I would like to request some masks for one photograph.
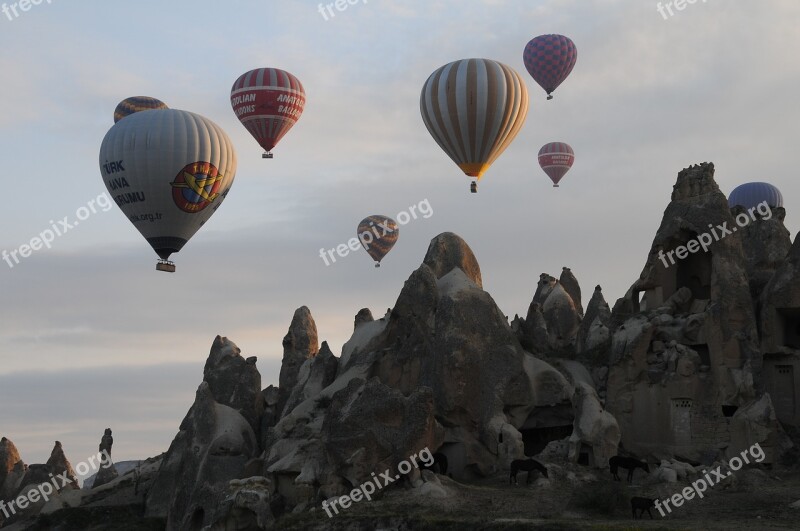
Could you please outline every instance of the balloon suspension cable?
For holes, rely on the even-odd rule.
[[[472,181],[470,188],[471,193],[477,193],[477,181]]]
[[[273,157],[273,156],[272,152],[268,151],[266,151],[262,154],[262,158],[265,159],[272,159]]]
[[[553,98],[554,97],[550,94],[548,94],[547,100],[552,100]]]

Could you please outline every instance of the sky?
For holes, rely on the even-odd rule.
[[[393,305],[406,279],[421,262],[431,239],[444,231],[456,232],[471,246],[481,266],[484,286],[508,317],[526,313],[541,272],[558,276],[567,265],[581,283],[585,304],[598,283],[611,306],[641,273],[679,170],[693,164],[712,160],[723,193],[747,181],[769,181],[782,190],[791,234],[800,228],[792,205],[800,199],[800,187],[789,164],[798,136],[800,66],[792,54],[800,48],[800,4],[794,0],[707,0],[663,16],[651,0],[361,0],[326,18],[312,1],[193,0],[120,2],[45,0],[17,16],[0,14],[0,133],[6,202],[0,212],[0,251],[16,249],[105,192],[98,163],[99,148],[118,102],[132,95],[148,95],[211,119],[228,133],[239,156],[235,182],[222,207],[176,256],[176,274],[155,272],[156,255],[117,207],[95,213],[12,268],[0,261],[0,434],[14,441],[26,463],[44,462],[57,439],[74,465],[95,453],[105,427],[113,428],[115,460],[141,459],[166,451],[193,400],[211,344],[218,333],[236,342],[244,356],[257,356],[263,387],[277,383],[284,337],[296,307],[309,306],[321,336],[337,356],[352,332],[354,315],[366,306],[378,317]],[[433,141],[419,116],[419,92],[430,73],[447,62],[470,57],[492,58],[516,69],[525,78],[532,104],[523,130],[482,179],[479,194],[469,194],[469,181]],[[308,97],[305,112],[268,161],[230,108],[229,89],[240,74],[257,67],[283,68],[301,79]],[[377,270],[365,252],[353,253],[327,266],[318,254],[350,240],[360,219],[372,214],[394,216],[427,199],[433,213],[402,225],[399,242]],[[529,39],[548,32],[570,36],[578,48],[577,65],[550,102],[525,70],[521,54]],[[536,163],[539,147],[554,140],[570,143],[577,162],[556,189]]]

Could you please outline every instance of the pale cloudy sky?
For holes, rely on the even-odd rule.
[[[352,331],[353,316],[365,306],[379,316],[394,303],[405,279],[420,263],[431,238],[444,231],[457,232],[471,245],[482,267],[484,285],[507,315],[526,312],[540,272],[558,275],[563,265],[571,267],[587,297],[598,283],[611,305],[639,275],[679,170],[696,162],[715,161],[719,185],[726,193],[742,182],[765,179],[779,186],[785,198],[789,231],[799,230],[792,205],[800,196],[791,159],[798,136],[800,68],[794,54],[800,47],[800,4],[794,0],[711,0],[690,5],[666,21],[651,0],[371,0],[353,5],[326,21],[318,12],[318,2],[302,0],[124,2],[51,0],[9,19],[0,13],[0,134],[6,203],[0,213],[0,249],[12,250],[104,192],[97,155],[117,102],[131,95],[154,95],[173,107],[200,113],[222,126],[233,140],[240,160],[236,181],[222,208],[175,258],[178,269],[172,276],[154,271],[155,253],[117,208],[98,213],[12,269],[0,261],[0,434],[16,442],[26,463],[45,461],[55,440],[60,440],[75,463],[95,452],[105,426],[114,428],[116,459],[143,458],[166,450],[192,401],[210,345],[217,333],[233,339],[247,356],[258,355],[264,386],[277,382],[282,340],[296,307],[308,305],[321,333],[337,355]],[[466,57],[486,57],[506,63],[526,77],[532,106],[522,133],[485,176],[477,195],[468,194],[469,182],[430,138],[419,115],[419,92],[429,74],[444,63]],[[308,97],[305,113],[268,162],[232,112],[227,95],[240,73],[264,65],[286,69],[303,81]],[[393,216],[427,198],[435,214],[402,226],[400,241],[378,271],[363,251],[326,266],[317,254],[350,239],[363,216],[378,213]],[[575,70],[550,102],[524,69],[521,52],[529,39],[548,32],[569,35],[580,50]],[[540,145],[555,140],[571,143],[578,159],[559,189],[554,189],[535,161]]]

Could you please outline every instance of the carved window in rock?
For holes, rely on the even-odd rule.
[[[794,365],[776,365],[774,369],[774,390],[771,397],[773,402],[778,420],[788,422],[793,422],[795,417],[796,397],[796,387],[794,377]]]
[[[675,445],[691,445],[691,418],[692,400],[685,398],[677,398],[671,400],[671,424]]]

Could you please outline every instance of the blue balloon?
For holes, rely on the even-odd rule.
[[[735,188],[729,195],[728,199],[729,209],[737,205],[743,206],[746,209],[753,208],[765,201],[771,207],[783,207],[783,198],[781,192],[774,186],[768,183],[762,182],[753,182],[743,184]]]

